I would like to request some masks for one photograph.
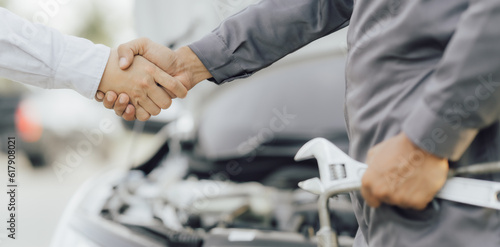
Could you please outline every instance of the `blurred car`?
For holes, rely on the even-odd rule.
[[[46,155],[44,155],[43,150],[33,147],[38,145],[32,145],[40,139],[43,131],[40,124],[36,119],[38,119],[33,112],[27,112],[26,105],[22,103],[25,95],[29,94],[29,90],[21,84],[5,80],[3,87],[0,93],[0,136],[2,140],[6,140],[9,137],[16,137],[16,149],[22,153],[26,154],[33,166],[40,166],[46,163]],[[7,151],[3,141],[0,145],[2,152]]]
[[[134,247],[157,246],[185,246],[208,247],[241,246],[248,247],[283,246],[312,247],[318,244],[315,234],[319,226],[316,196],[297,188],[297,182],[319,175],[316,161],[294,162],[293,157],[302,144],[315,137],[325,137],[347,152],[348,139],[345,127],[343,109],[345,80],[344,73],[346,47],[344,31],[317,41],[246,80],[219,86],[202,82],[189,92],[187,99],[178,102],[181,106],[162,123],[166,126],[156,133],[156,138],[164,142],[148,160],[138,164],[132,169],[111,170],[88,181],[74,197],[65,212],[52,243],[52,247],[79,246],[127,246]],[[198,0],[180,1],[151,0],[135,2],[139,35],[149,37],[159,43],[175,48],[200,38],[225,17],[256,1]],[[349,197],[341,196],[332,199],[330,206],[334,231],[338,234],[341,246],[352,246],[354,236],[358,228]]]
[[[343,115],[344,80],[343,75],[345,59],[342,50],[331,48],[335,43],[335,37],[330,37],[312,44],[306,49],[265,70],[244,81],[220,87],[215,91],[209,90],[192,112],[186,106],[177,119],[169,124],[157,134],[159,138],[164,138],[164,143],[152,157],[131,170],[113,170],[92,180],[77,195],[66,212],[52,246],[200,246],[204,247],[221,246],[314,246],[318,244],[315,235],[319,225],[317,210],[317,197],[297,188],[297,182],[316,176],[318,172],[315,160],[295,164],[293,157],[302,144],[315,137],[325,137],[347,151],[348,142]],[[333,227],[339,236],[341,246],[352,246],[353,238],[357,230],[357,225],[348,196],[332,199],[331,207]]]
[[[19,151],[27,156],[33,166],[38,167],[53,163],[57,160],[63,160],[68,152],[80,152],[79,148],[83,149],[88,147],[78,147],[91,142],[93,153],[105,156],[109,150],[101,147],[107,147],[111,141],[109,134],[101,130],[100,124],[104,121],[108,122],[118,131],[123,128],[119,120],[111,111],[104,108],[96,102],[92,102],[71,90],[46,90],[23,86],[18,83],[10,83],[17,89],[0,95],[0,108],[1,114],[0,121],[1,129],[0,134],[3,138],[7,136],[16,137],[17,143],[16,147]],[[92,136],[99,132],[99,138],[92,140]],[[93,148],[97,144],[100,148]]]
[[[19,95],[12,95],[6,96],[2,95],[0,98],[0,136],[1,140],[5,140],[9,137],[14,136],[16,132],[15,123],[15,113],[21,99]],[[7,151],[5,145],[0,144],[3,152]]]

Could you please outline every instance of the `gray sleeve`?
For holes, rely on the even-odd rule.
[[[438,156],[452,160],[459,159],[471,143],[480,129],[484,128],[498,121],[500,114],[500,53],[498,25],[500,21],[500,1],[496,0],[471,1],[468,9],[462,16],[454,35],[447,46],[443,57],[435,71],[421,100],[409,114],[402,126],[403,130],[416,145]]]
[[[315,40],[342,28],[348,25],[353,6],[352,0],[263,0],[258,5],[253,5],[224,21],[219,27],[202,39],[189,46],[211,73],[216,84],[250,76],[255,72],[270,65],[281,58]]]

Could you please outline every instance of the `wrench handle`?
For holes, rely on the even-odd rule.
[[[436,196],[438,198],[462,203],[482,207],[500,210],[500,183],[489,181],[465,178],[457,177],[449,178],[441,190]]]

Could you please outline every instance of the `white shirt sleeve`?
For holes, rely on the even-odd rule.
[[[88,40],[72,36],[62,34],[56,30],[39,24],[34,24],[10,12],[4,8],[0,8],[0,76],[16,81],[44,88],[58,89],[63,88],[72,89],[88,98],[93,98],[96,92],[109,57],[110,48],[103,45],[97,45]]]

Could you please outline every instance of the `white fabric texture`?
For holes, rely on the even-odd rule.
[[[62,34],[56,30],[39,24],[32,23],[10,12],[4,8],[0,8],[0,77],[43,88],[60,89],[72,89],[88,98],[93,98],[96,92],[109,57],[110,48],[103,45],[97,45],[88,40],[72,36]]]

